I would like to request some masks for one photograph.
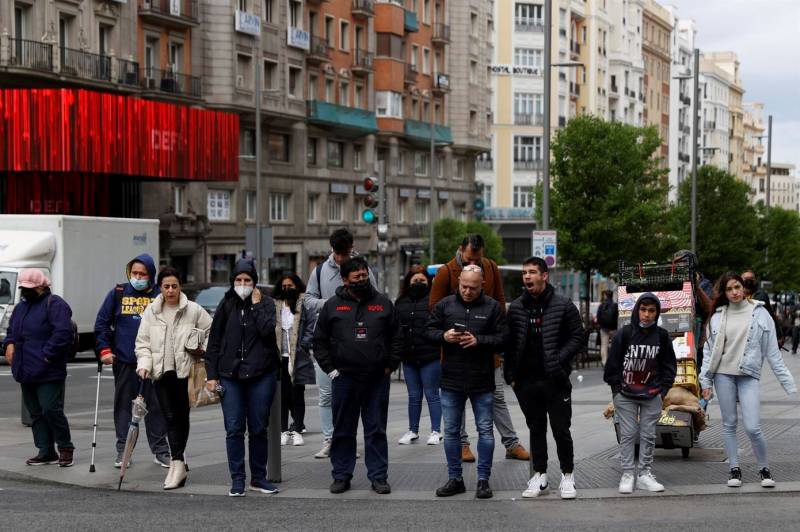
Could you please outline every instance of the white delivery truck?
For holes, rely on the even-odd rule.
[[[19,300],[17,280],[20,271],[27,268],[39,268],[50,278],[52,292],[64,298],[70,306],[80,335],[80,350],[88,350],[94,347],[94,324],[97,312],[106,294],[117,283],[125,281],[125,265],[134,257],[143,253],[149,253],[158,265],[159,237],[159,220],[144,219],[103,218],[60,215],[0,215],[0,344],[4,339],[13,307]]]

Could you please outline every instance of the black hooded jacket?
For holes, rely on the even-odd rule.
[[[251,295],[242,300],[233,288],[235,277],[241,273],[247,273],[253,280],[254,290],[258,280],[258,275],[251,261],[239,260],[231,275],[231,288],[225,295],[214,316],[205,357],[207,378],[216,380],[221,376],[228,378],[245,379],[257,377],[270,372],[275,372],[281,367],[275,332],[276,322],[276,313],[274,301],[269,297],[263,295],[259,303],[253,304]]]
[[[423,334],[430,315],[428,306],[430,290],[427,290],[422,298],[415,299],[409,294],[399,297],[395,304],[400,324],[400,332],[403,342],[401,357],[403,362],[425,364],[439,359],[441,352],[439,345],[427,340]]]
[[[399,355],[402,348],[402,339],[399,334],[399,324],[395,307],[389,299],[372,288],[370,295],[360,300],[354,297],[344,285],[336,289],[336,294],[325,302],[319,314],[313,340],[314,356],[322,370],[327,373],[337,370],[341,373],[361,379],[381,378],[386,369],[395,370],[399,364]]]
[[[604,380],[611,388],[613,393],[621,392],[624,396],[636,399],[649,399],[659,396],[664,397],[672,386],[676,375],[676,358],[668,332],[657,325],[661,310],[659,299],[653,293],[646,293],[641,295],[633,309],[630,322],[613,338],[604,372]],[[644,300],[651,300],[655,302],[657,312],[654,325],[646,328],[641,327],[639,321],[639,307]]]

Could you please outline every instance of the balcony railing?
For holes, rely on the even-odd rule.
[[[356,70],[368,71],[373,69],[373,53],[366,50],[360,49],[355,50],[354,58],[353,69]]]
[[[137,87],[140,85],[139,80],[139,64],[136,62],[123,59],[116,59],[118,67],[117,78],[117,83]]]
[[[515,113],[514,117],[514,123],[517,125],[543,125],[543,114],[523,113]]]
[[[571,40],[570,45],[570,50],[574,55],[580,54],[580,48],[581,48],[579,43]]]
[[[374,15],[374,0],[353,0],[352,11],[353,15],[357,15],[369,17]]]
[[[330,45],[326,39],[312,35],[310,38],[310,45],[307,57],[309,59],[322,60],[326,60],[330,59]]]
[[[416,83],[418,73],[417,66],[410,63],[406,65],[405,74],[405,81],[411,83]]]
[[[493,160],[491,159],[477,159],[475,163],[476,169],[483,170],[492,170],[493,168]]]
[[[515,30],[518,32],[540,32],[540,33],[544,31],[544,22],[542,21],[527,19],[517,19],[515,22]]]
[[[704,124],[704,128],[707,129],[716,129],[716,122],[714,121],[705,121]]]
[[[169,18],[173,20],[182,20],[193,25],[197,23],[198,19],[199,4],[197,0],[140,0],[139,5],[139,11],[143,16],[152,15],[159,18]]]
[[[434,72],[433,77],[434,82],[433,85],[432,90],[440,94],[450,91],[450,79],[449,75],[444,73],[438,72]]]
[[[543,160],[539,159],[533,160],[514,160],[514,170],[541,170],[543,167]]]
[[[202,81],[200,77],[193,76],[169,70],[161,70],[150,67],[141,68],[141,82],[144,89],[151,90],[155,90],[163,92],[199,98],[202,96]]]
[[[100,81],[111,81],[111,58],[109,57],[69,48],[65,47],[60,47],[60,69],[62,74]]]
[[[618,88],[616,84],[611,84],[610,87],[610,92],[613,94],[618,94]]]
[[[10,64],[14,66],[35,70],[49,72],[53,72],[53,48],[51,44],[23,39],[9,38],[10,52]]]
[[[580,86],[579,84],[574,82],[570,82],[569,87],[570,94],[573,96],[579,96],[580,94]]]
[[[432,39],[434,43],[446,43],[450,42],[450,26],[446,24],[440,23],[435,23],[433,26],[433,32]]]

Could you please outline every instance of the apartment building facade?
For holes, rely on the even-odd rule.
[[[611,28],[609,42],[609,68],[610,76],[609,99],[609,119],[636,126],[644,126],[644,107],[646,100],[644,89],[644,64],[642,50],[642,33],[644,0],[631,0],[623,2],[618,1],[607,3],[611,22]]]
[[[743,142],[744,136],[742,99],[744,91],[739,75],[739,63],[734,52],[711,52],[702,54],[700,63],[702,100],[701,124],[702,130],[699,159],[699,164],[710,164],[742,178]]]
[[[765,129],[763,116],[764,104],[760,102],[745,102],[743,106],[743,130],[744,134],[743,149],[743,179],[750,186],[753,202],[764,201],[766,188],[766,141],[764,137]]]
[[[779,163],[773,162],[771,166],[770,193],[770,206],[784,209],[797,211],[797,179],[795,175],[795,165],[787,163]]]
[[[679,186],[687,179],[691,177],[693,151],[692,146],[692,131],[695,126],[694,114],[695,110],[695,103],[693,95],[694,54],[696,30],[693,20],[677,18],[676,8],[669,8],[673,29],[671,36],[671,55],[669,109],[669,181],[670,187],[669,200],[673,202],[677,199]]]
[[[642,21],[642,56],[644,64],[644,77],[643,90],[645,98],[643,116],[644,125],[656,127],[662,141],[659,154],[662,164],[665,168],[669,161],[670,91],[672,57],[671,52],[671,36],[673,29],[670,13],[654,0],[645,0]]]

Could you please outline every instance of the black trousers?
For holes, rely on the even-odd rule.
[[[164,373],[154,384],[159,403],[167,425],[167,436],[169,444],[171,459],[176,460],[184,460],[184,454],[189,435],[190,423],[189,415],[190,411],[188,396],[188,378],[178,378],[175,370]]]
[[[547,436],[547,423],[549,418],[550,425],[556,444],[562,473],[572,473],[574,468],[574,448],[570,430],[571,424],[571,389],[547,380],[535,381],[526,380],[515,385],[514,390],[526,419],[526,423],[530,431],[531,441],[531,452],[535,471],[539,473],[546,473],[548,461]]]
[[[301,384],[293,384],[288,368],[289,362],[289,357],[281,357],[282,361],[281,382],[281,431],[285,432],[289,430],[289,414],[291,413],[295,430],[299,431],[305,428],[304,422],[305,410],[305,401],[304,397],[305,385]]]
[[[112,368],[114,377],[114,420],[117,439],[116,448],[118,453],[123,453],[127,435],[128,429],[132,414],[132,407],[131,402],[137,397],[139,377],[136,373],[136,364],[129,364],[114,360]],[[148,379],[143,384],[143,396],[147,405],[148,413],[144,421],[148,443],[153,454],[157,456],[169,455],[169,449],[166,436],[167,432],[166,423],[164,419],[152,381]]]

